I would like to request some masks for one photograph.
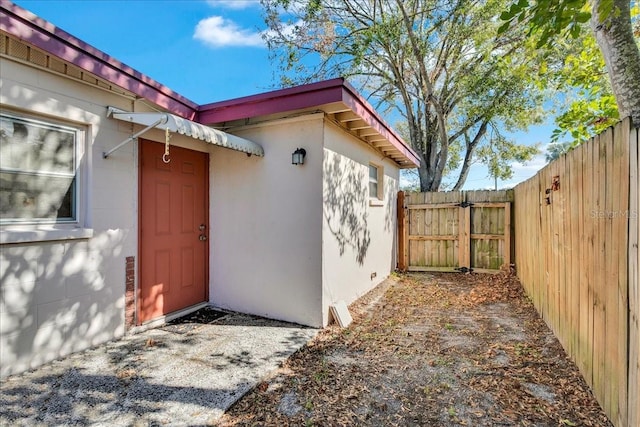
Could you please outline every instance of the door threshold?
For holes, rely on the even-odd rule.
[[[189,307],[164,315],[144,322],[140,325],[132,327],[131,329],[127,331],[127,334],[135,334],[159,327],[173,320],[184,316],[194,312],[209,305],[209,302],[205,301]]]

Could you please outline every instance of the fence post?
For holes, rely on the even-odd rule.
[[[627,402],[627,423],[628,427],[640,425],[640,296],[640,281],[639,277],[640,261],[640,252],[638,248],[640,237],[639,219],[640,211],[640,129],[631,127],[630,138],[630,177],[629,210],[627,214],[629,218],[628,263],[628,301],[629,305],[628,322],[628,366],[627,375],[628,379]]]
[[[397,197],[397,218],[398,240],[398,250],[397,269],[401,271],[407,271],[406,258],[406,245],[407,237],[406,239],[405,204],[405,194],[403,191],[399,191]]]
[[[511,248],[512,244],[511,233],[511,202],[505,202],[504,207],[504,258],[503,265],[506,265],[506,271],[510,272],[511,256]]]

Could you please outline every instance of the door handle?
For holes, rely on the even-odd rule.
[[[201,241],[205,241],[207,240],[207,236],[203,234],[199,236],[199,240]]]

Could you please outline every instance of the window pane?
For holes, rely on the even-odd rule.
[[[369,166],[369,176],[370,180],[373,180],[377,182],[378,174],[378,169],[376,166],[370,165]]]
[[[369,185],[369,197],[373,198],[377,198],[378,196],[378,184],[374,182],[370,182]]]
[[[67,222],[77,220],[76,191],[76,129],[2,114],[0,118],[0,221],[10,223],[25,222]]]
[[[55,126],[47,126],[37,123],[26,121],[17,118],[2,116],[0,120],[0,168],[32,172],[50,172],[67,174],[71,175],[75,174],[75,131]]]
[[[67,221],[75,220],[75,177],[68,177],[52,176],[2,172],[0,176],[0,219],[9,221],[26,220],[44,220]]]

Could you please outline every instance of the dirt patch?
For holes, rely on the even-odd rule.
[[[349,307],[355,322],[348,328],[328,327],[307,346],[292,356],[278,373],[259,385],[233,406],[222,419],[223,426],[255,425],[350,425],[525,426],[611,426],[575,366],[567,357],[559,343],[535,311],[514,275],[506,272],[498,275],[461,274],[412,274],[395,276]]]

